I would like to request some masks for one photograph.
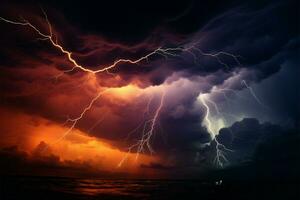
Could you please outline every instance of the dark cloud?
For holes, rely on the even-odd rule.
[[[237,182],[241,181],[242,182],[249,181],[257,183],[265,183],[270,184],[270,182],[275,183],[280,183],[282,187],[279,188],[279,192],[282,189],[288,189],[283,187],[286,183],[290,189],[291,188],[289,195],[292,196],[296,194],[294,187],[297,187],[300,176],[299,170],[300,164],[300,155],[298,150],[299,138],[300,140],[299,130],[287,130],[282,132],[282,134],[275,136],[256,145],[254,152],[250,161],[237,164],[219,171],[213,171],[211,175],[217,179],[221,179],[228,182],[230,181]]]
[[[295,2],[285,3],[282,2],[271,4],[259,10],[254,10],[244,7],[231,10],[217,17],[210,21],[196,33],[191,41],[187,45],[192,45],[196,43],[196,47],[201,49],[203,52],[214,53],[221,51],[228,52],[238,56],[241,65],[237,64],[230,56],[221,55],[220,59],[229,64],[229,69],[217,62],[217,60],[208,56],[204,56],[196,50],[191,50],[199,57],[197,60],[198,65],[195,65],[195,61],[189,53],[182,54],[186,59],[180,60],[176,63],[171,63],[174,68],[178,70],[188,70],[193,74],[196,72],[202,74],[205,72],[214,72],[220,69],[227,71],[236,68],[245,68],[257,71],[258,76],[254,78],[257,80],[263,79],[279,71],[281,64],[295,54],[299,49],[299,43],[297,39],[299,31],[298,29],[299,19],[297,15]]]
[[[232,164],[237,164],[251,160],[253,161],[257,152],[259,148],[265,144],[272,144],[274,140],[278,140],[275,138],[285,138],[285,137],[289,138],[290,136],[287,130],[285,130],[281,127],[279,125],[275,125],[270,123],[259,123],[258,119],[250,118],[246,118],[239,122],[234,123],[233,125],[227,128],[224,128],[219,131],[219,135],[217,137],[218,141],[223,144],[234,152],[228,153],[228,157]],[[271,157],[275,155],[272,153]]]

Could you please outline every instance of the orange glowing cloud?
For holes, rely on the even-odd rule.
[[[142,163],[150,163],[158,159],[154,156],[140,155],[137,161],[135,152],[127,155],[127,159],[120,168],[117,167],[119,163],[124,157],[126,153],[109,144],[109,142],[102,139],[89,136],[82,131],[75,129],[62,140],[58,140],[67,129],[68,128],[61,125],[37,116],[30,116],[26,114],[1,108],[1,123],[6,125],[1,127],[2,136],[6,139],[0,142],[1,147],[17,146],[24,151],[34,156],[34,152],[40,155],[47,155],[52,154],[58,157],[61,162],[70,161],[88,163],[93,169],[97,169],[113,171],[123,171],[137,173]],[[48,146],[41,148],[41,144],[48,144]]]

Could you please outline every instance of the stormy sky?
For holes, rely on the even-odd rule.
[[[100,173],[107,170],[113,173],[134,173],[152,176],[169,173],[178,174],[202,173],[210,169],[232,166],[257,158],[261,147],[280,137],[289,138],[292,132],[299,132],[299,24],[298,3],[294,1],[172,1],[127,2],[61,1],[5,1],[1,7],[0,74],[1,162],[28,166],[24,173],[33,173],[34,169],[51,169],[55,172],[71,169],[75,172]],[[48,35],[65,50],[72,53],[71,57],[79,65],[91,71],[100,70],[115,63],[118,59],[141,60],[135,63],[125,61],[118,63],[113,67],[100,73],[91,73],[73,65],[67,55],[38,32]],[[25,22],[35,27],[10,22]]]

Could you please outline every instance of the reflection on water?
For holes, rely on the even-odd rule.
[[[147,195],[145,192],[148,190],[155,190],[155,188],[159,186],[155,183],[150,181],[144,181],[122,180],[98,180],[84,179],[86,180],[81,180],[78,184],[77,191],[82,194],[91,195],[96,196],[94,195],[106,194],[108,195],[125,196],[146,197]]]

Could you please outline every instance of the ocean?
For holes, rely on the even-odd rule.
[[[160,199],[206,199],[204,200],[213,199],[256,199],[283,198],[287,195],[291,194],[289,191],[285,192],[280,184],[261,183],[253,183],[241,182],[232,184],[220,182],[210,182],[198,180],[158,180],[136,179],[100,179],[70,178],[46,177],[12,176],[6,176],[0,178],[0,200],[17,200],[21,199],[32,200],[82,200],[86,199],[91,200],[104,200],[108,199],[113,200],[118,200],[137,199],[141,200]]]

